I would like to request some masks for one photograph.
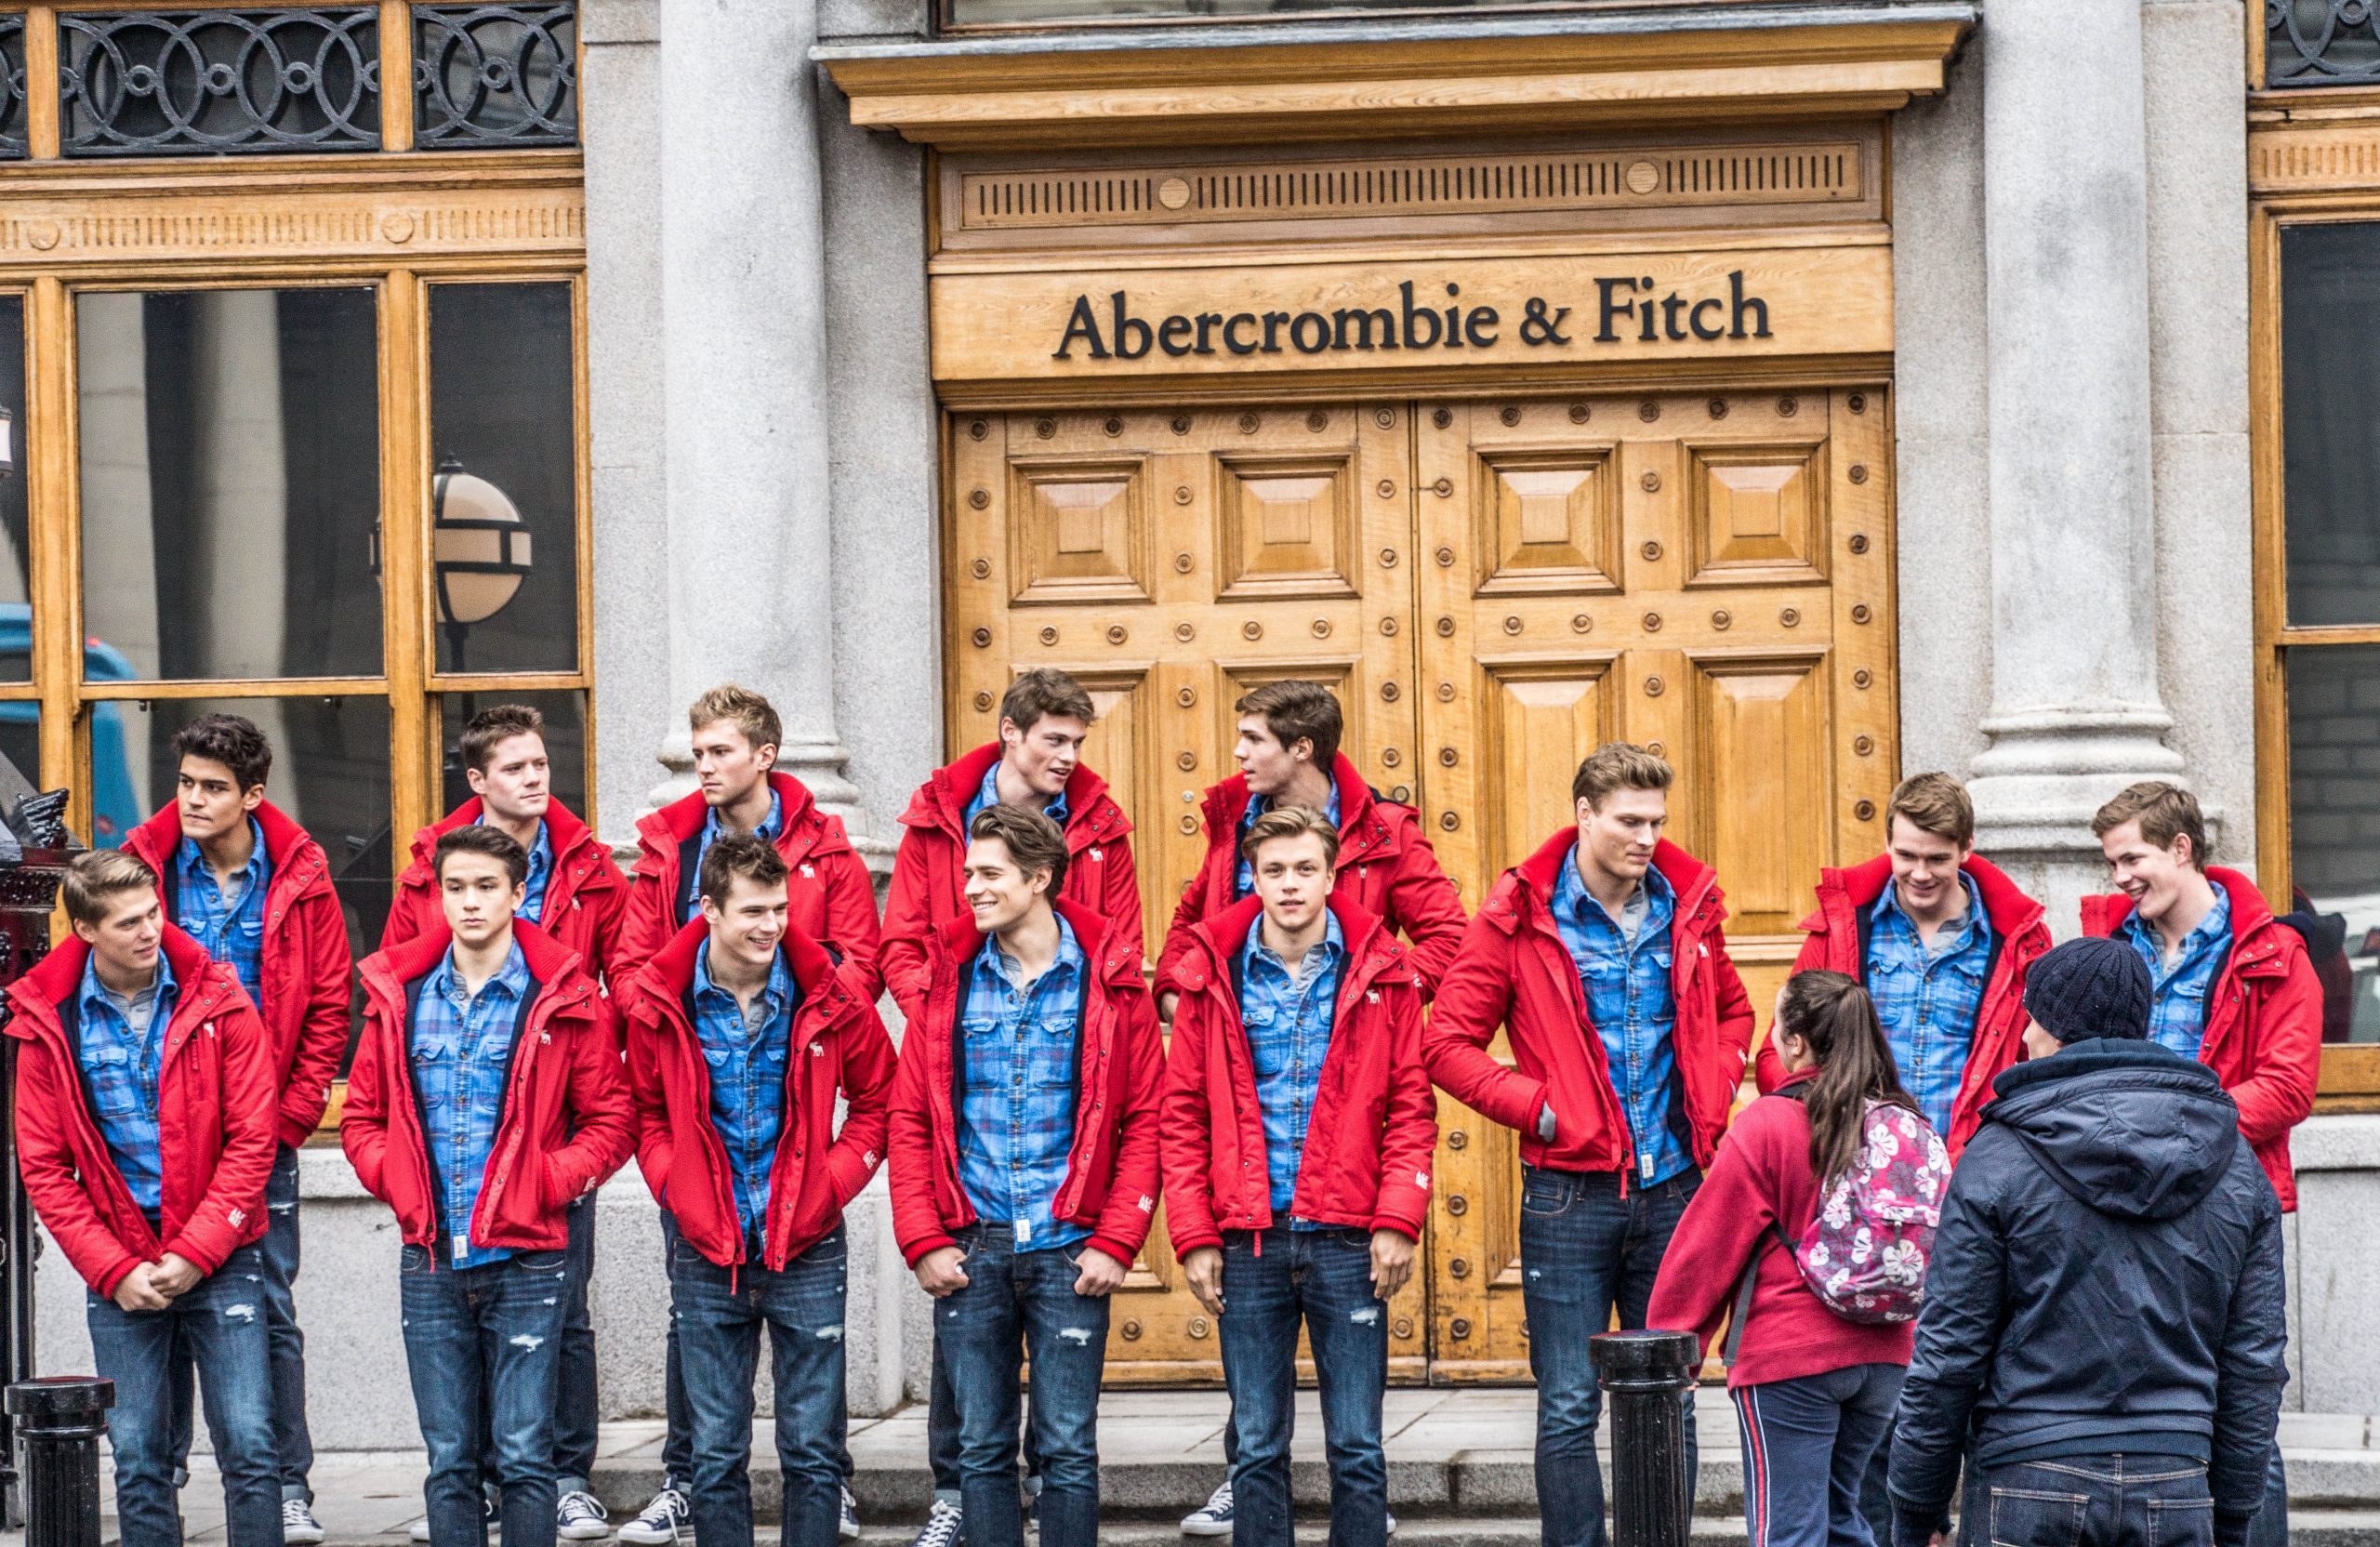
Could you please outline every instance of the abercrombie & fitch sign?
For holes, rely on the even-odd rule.
[[[1890,249],[1881,240],[1699,253],[1482,256],[1458,259],[1308,263],[1121,264],[1104,271],[1004,269],[994,256],[954,258],[930,276],[934,377],[944,381],[996,385],[1031,379],[1247,375],[1319,371],[1465,373],[1530,365],[1670,361],[1720,364],[1734,359],[1891,353]]]
[[[1493,350],[1510,328],[1523,348],[1568,347],[1585,328],[1593,344],[1618,343],[1625,335],[1645,342],[1767,338],[1773,337],[1766,299],[1747,293],[1742,270],[1728,272],[1725,296],[1696,297],[1674,289],[1656,298],[1653,276],[1595,275],[1590,316],[1573,320],[1574,308],[1537,295],[1525,298],[1519,317],[1508,318],[1497,306],[1462,302],[1460,284],[1445,283],[1443,308],[1435,296],[1417,299],[1415,281],[1399,282],[1395,305],[1299,311],[1170,312],[1158,319],[1136,313],[1128,290],[1117,289],[1096,306],[1089,294],[1077,294],[1053,359],[1067,360],[1079,346],[1092,360],[1145,358],[1153,348],[1175,358],[1223,352],[1241,356],[1382,350]]]

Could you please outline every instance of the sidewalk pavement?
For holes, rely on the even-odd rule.
[[[1536,1503],[1531,1468],[1534,1392],[1525,1388],[1395,1388],[1388,1395],[1385,1413],[1392,1504],[1404,1519],[1395,1541],[1408,1547],[1535,1538],[1534,1522],[1516,1531],[1516,1517],[1533,1516]],[[1121,1542],[1180,1540],[1172,1523],[1222,1479],[1224,1396],[1211,1391],[1109,1391],[1101,1408],[1103,1495],[1118,1524],[1102,1538]],[[2284,1414],[2281,1431],[2294,1507],[2334,1512],[2325,1543],[2380,1541],[2380,1421],[2361,1416]],[[324,1452],[314,1469],[315,1509],[334,1546],[400,1547],[421,1513],[421,1452]],[[920,1517],[929,1493],[922,1404],[883,1419],[854,1419],[850,1438],[868,1541],[905,1541]],[[1700,1468],[1699,1538],[1740,1537],[1740,1457],[1733,1409],[1722,1391],[1706,1388],[1696,1404]],[[595,1488],[618,1520],[640,1506],[659,1479],[660,1422],[625,1421],[602,1425]],[[222,1542],[222,1499],[210,1461],[202,1455],[183,1501],[188,1542]],[[1326,1501],[1317,1399],[1302,1391],[1294,1451],[1302,1503]],[[773,1516],[778,1482],[768,1420],[755,1430],[755,1506]],[[106,1541],[116,1540],[107,1461],[101,1459]],[[5,1533],[0,1547],[17,1547],[19,1534]]]

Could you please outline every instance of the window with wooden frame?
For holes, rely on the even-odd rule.
[[[469,715],[495,701],[527,700],[545,711],[558,798],[586,813],[590,641],[582,161],[577,144],[575,4],[377,4],[289,8],[134,2],[102,9],[36,6],[0,13],[0,392],[12,456],[0,486],[0,751],[42,787],[72,788],[71,826],[105,847],[173,798],[173,733],[209,709],[246,714],[275,744],[268,794],[324,843],[359,957],[376,947],[412,833],[468,795],[453,749]]]
[[[2275,906],[2313,915],[2312,953],[2325,991],[2320,1106],[2332,1110],[2380,1111],[2380,34],[2369,7],[2339,0],[2294,0],[2252,9],[2249,112],[2251,219],[2251,387],[2255,562],[2259,881]]]

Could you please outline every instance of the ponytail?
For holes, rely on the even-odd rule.
[[[1787,1030],[1806,1041],[1819,1071],[1803,1093],[1811,1130],[1810,1164],[1822,1196],[1857,1161],[1864,1139],[1866,1111],[1872,1102],[1919,1110],[1899,1081],[1894,1058],[1869,995],[1857,981],[1840,972],[1810,970],[1791,977],[1780,1000],[1772,1037]]]

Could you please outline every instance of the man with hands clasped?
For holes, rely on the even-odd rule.
[[[1158,1184],[1157,1117],[1164,1055],[1136,945],[1059,894],[1069,858],[1065,834],[1045,814],[1001,803],[982,809],[970,823],[963,887],[969,909],[930,935],[921,1012],[907,1026],[891,1111],[890,1156],[894,1231],[903,1254],[930,1295],[959,1420],[961,1507],[969,1547],[1022,1547],[1023,1513],[1017,1475],[1020,1364],[1029,1353],[1035,1384],[1031,1418],[1043,1482],[1037,1507],[1043,1547],[1093,1547],[1098,1525],[1097,1409],[1112,1291],[1119,1287],[1151,1224]]]
[[[1380,919],[1333,892],[1340,832],[1323,813],[1285,805],[1258,816],[1243,842],[1255,893],[1197,924],[1174,971],[1181,987],[1160,1130],[1172,1243],[1193,1293],[1216,1318],[1236,1437],[1232,1474],[1235,1541],[1286,1547],[1292,1538],[1289,1450],[1295,1407],[1297,1339],[1302,1322],[1312,1338],[1330,1470],[1332,1547],[1381,1547],[1388,1530],[1382,1410],[1387,1364],[1387,1302],[1408,1279],[1427,1206],[1435,1134],[1435,1100],[1421,1048],[1421,986],[1415,969]]]

